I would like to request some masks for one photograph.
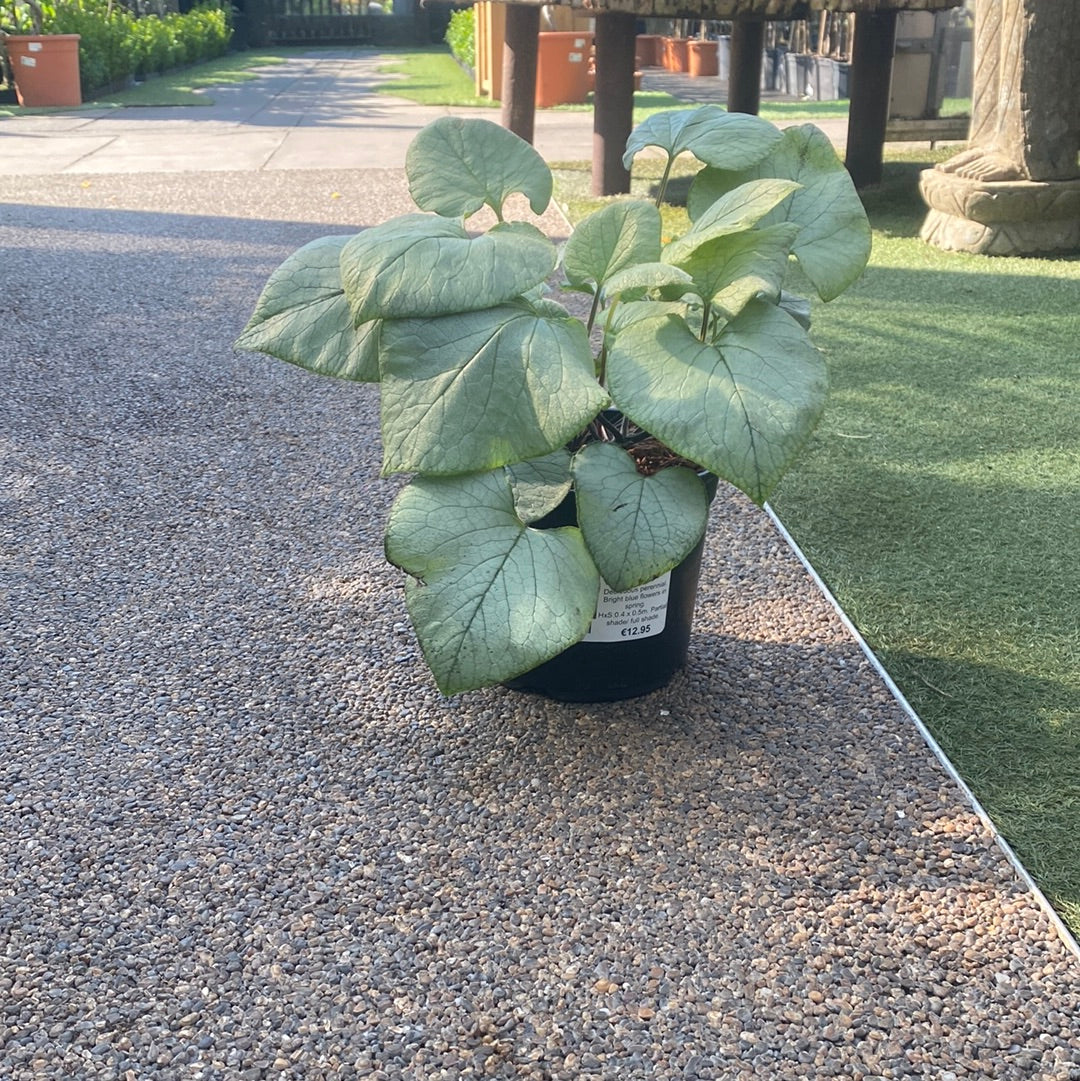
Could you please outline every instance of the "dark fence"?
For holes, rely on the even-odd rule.
[[[328,14],[286,14],[273,16],[268,20],[267,42],[272,44],[340,43],[384,45],[406,45],[431,43],[428,20],[423,16],[366,15],[343,13],[338,15]]]
[[[369,44],[375,46],[399,46],[426,45],[441,39],[446,20],[439,5],[400,15],[382,13],[377,3],[371,5],[345,0],[246,0],[237,20],[236,45],[255,47],[271,45],[336,44]]]

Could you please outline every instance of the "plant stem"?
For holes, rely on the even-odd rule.
[[[596,316],[598,311],[600,299],[600,288],[598,283],[587,322],[587,334],[592,332]]]
[[[702,315],[702,321],[699,339],[702,343],[706,343],[708,329],[711,317],[711,308],[709,304],[705,303]]]
[[[597,377],[598,381],[601,386],[606,386],[606,371],[607,349],[608,330],[615,310],[618,305],[618,301],[614,301],[607,310],[607,315],[603,332],[603,341],[598,358],[598,370]]]
[[[666,191],[667,186],[674,161],[674,156],[669,155],[667,161],[666,167],[661,180],[658,193],[655,204],[658,210],[661,207]]]

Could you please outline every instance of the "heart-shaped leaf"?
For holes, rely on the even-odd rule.
[[[568,443],[608,402],[608,396],[595,380],[594,364],[585,329],[579,320],[516,304],[434,319],[393,321],[385,323],[382,338],[382,429],[385,473],[412,471],[442,474],[476,472],[543,455]]]
[[[508,130],[487,120],[444,117],[429,124],[414,138],[407,151],[406,168],[411,196],[420,208],[448,217],[467,217],[486,204],[501,218],[505,201],[514,191],[525,194],[534,213],[541,214],[549,204],[552,192],[552,174],[543,159],[533,147]]]
[[[254,313],[235,344],[238,349],[261,352],[320,374],[358,381],[378,381],[378,320],[355,326],[344,294],[340,270],[340,253],[351,238],[347,236],[331,236],[314,241],[298,249],[272,273],[257,302]]]
[[[359,323],[375,318],[393,319],[436,316],[491,307],[510,299],[540,284],[553,271],[557,253],[553,244],[534,227],[524,222],[501,223],[482,235],[471,238],[460,221],[424,214],[408,214],[363,231],[348,242],[341,252],[341,277],[355,322]]]
[[[662,261],[678,266],[698,248],[720,236],[727,236],[748,230],[767,217],[771,211],[797,190],[799,184],[787,180],[769,178],[749,182],[724,194],[701,215],[686,234],[667,245],[662,254]]]
[[[800,187],[791,198],[762,221],[764,225],[790,220],[801,228],[791,251],[823,300],[832,300],[857,279],[868,261],[871,247],[871,231],[864,208],[848,173],[827,136],[810,123],[786,129],[776,149],[753,167],[739,171],[702,170],[694,180],[688,201],[690,218],[700,218],[719,197],[754,178],[783,177],[798,181]]]
[[[594,616],[600,578],[577,527],[536,530],[524,525],[516,513],[510,483],[503,470],[452,478],[419,477],[402,490],[390,512],[385,549],[388,559],[414,577],[406,585],[406,602],[425,658],[442,692],[449,695],[497,683],[527,672],[583,638]]]
[[[608,357],[608,384],[618,409],[677,453],[730,481],[758,503],[764,502],[809,437],[823,410],[827,387],[825,363],[803,328],[792,318],[768,301],[754,300],[723,328],[714,343],[700,343],[683,320],[671,315],[634,322],[617,336]]]
[[[790,246],[799,229],[791,223],[781,223],[775,226],[727,236],[721,236],[695,250],[681,265],[693,279],[693,288],[704,300],[722,309],[729,318],[739,313],[750,300],[759,296],[776,301],[787,269]]]
[[[754,115],[728,112],[719,105],[706,105],[697,109],[671,111],[654,114],[633,130],[628,140],[623,160],[624,167],[629,169],[636,154],[646,147],[655,146],[665,150],[672,160],[686,150],[706,164],[725,169],[746,169],[767,154],[780,140],[781,132],[772,124]]]
[[[578,521],[587,545],[604,580],[619,593],[653,580],[681,562],[695,547],[705,531],[708,511],[708,498],[703,480],[691,468],[670,467],[648,477],[639,473],[631,456],[624,450],[610,443],[590,443],[575,455],[573,465]]]
[[[602,286],[609,277],[634,264],[659,261],[661,242],[661,217],[656,207],[651,203],[635,200],[613,203],[591,214],[576,227],[564,250],[563,267],[570,287],[592,293]]]

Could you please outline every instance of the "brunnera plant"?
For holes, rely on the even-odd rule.
[[[618,592],[648,583],[680,563],[705,534],[708,513],[707,476],[721,477],[762,504],[805,445],[825,406],[826,364],[782,287],[793,263],[822,300],[834,299],[859,276],[869,256],[870,229],[859,198],[826,135],[810,124],[782,131],[762,119],[709,106],[655,115],[631,133],[624,161],[651,146],[667,157],[656,203],[632,198],[610,202],[580,222],[560,250],[532,224],[504,216],[508,197],[519,193],[539,215],[552,197],[552,173],[532,147],[490,121],[442,118],[420,131],[409,149],[406,171],[416,210],[350,236],[329,236],[302,247],[272,274],[236,346],[276,357],[322,375],[379,384],[383,474],[412,474],[390,511],[384,548],[388,559],[406,572],[406,603],[425,658],[444,694],[503,682],[530,670],[584,638],[594,617],[601,579]],[[704,164],[688,192],[689,230],[665,244],[659,211],[673,161],[687,152]],[[568,498],[574,500],[575,524],[544,528],[545,517]],[[562,289],[587,295],[588,317],[579,320],[557,299]],[[495,223],[477,232],[475,215],[488,207]]]

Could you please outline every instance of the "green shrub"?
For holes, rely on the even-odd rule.
[[[471,72],[475,69],[475,20],[474,9],[454,11],[450,17],[449,24],[444,39],[454,57]]]
[[[225,54],[231,34],[229,11],[211,4],[197,7],[185,14],[147,15],[139,18],[122,6],[109,4],[108,0],[61,0],[54,6],[44,6],[46,33],[74,33],[80,35],[80,69],[83,94],[88,97],[95,91],[124,81],[133,76],[143,77],[187,64],[196,64]]]

